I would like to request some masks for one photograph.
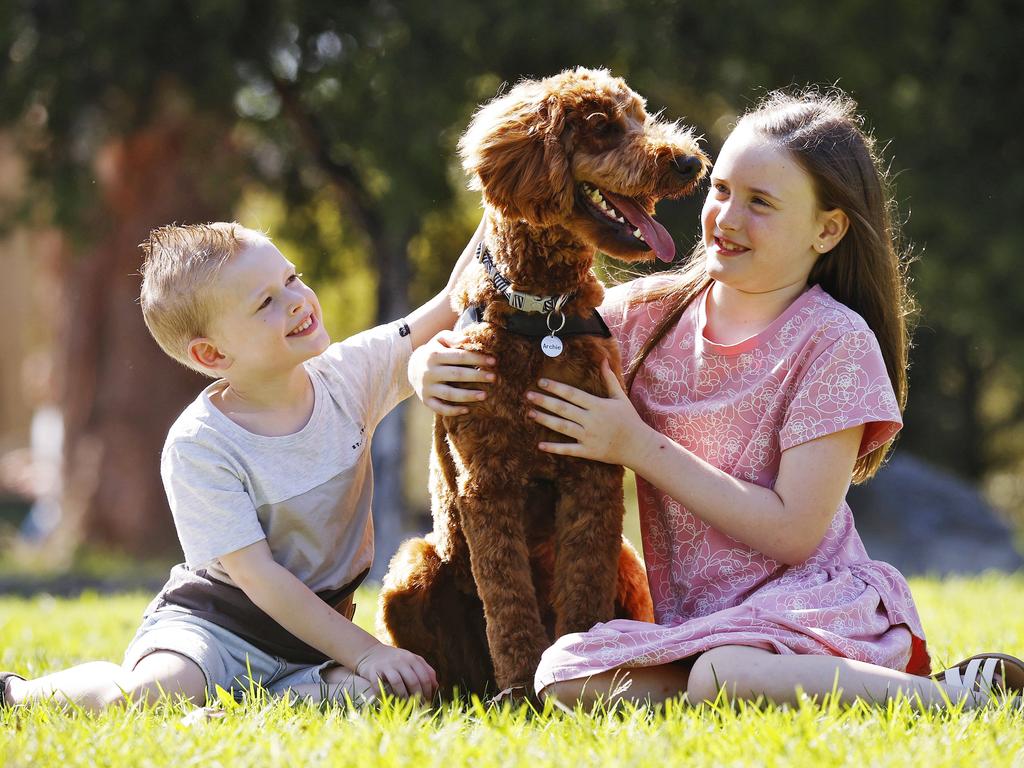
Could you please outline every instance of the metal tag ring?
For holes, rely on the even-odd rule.
[[[567,321],[566,316],[561,311],[553,310],[547,314],[546,319],[547,329],[553,334],[560,332],[564,327]],[[556,314],[561,318],[561,322],[557,328],[552,327],[552,316]]]

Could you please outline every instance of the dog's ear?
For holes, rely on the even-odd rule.
[[[534,226],[546,226],[563,220],[570,214],[573,204],[574,186],[569,163],[568,148],[571,142],[573,129],[562,100],[538,83],[529,81],[518,85],[507,94],[490,102],[477,112],[459,143],[465,169],[471,178],[470,188],[482,190],[486,202],[506,216],[525,220]]]

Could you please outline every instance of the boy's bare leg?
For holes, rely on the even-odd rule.
[[[91,712],[98,712],[111,705],[123,701],[126,693],[132,700],[153,701],[160,697],[160,689],[174,697],[181,696],[196,703],[205,700],[206,683],[204,674],[195,663],[176,653],[161,651],[145,656],[132,671],[110,662],[91,662],[31,680],[19,680],[12,677],[8,682],[6,701],[10,704],[27,704],[49,700],[73,704]]]
[[[656,666],[613,670],[586,678],[571,679],[550,684],[540,691],[541,698],[551,697],[562,704],[573,708],[578,702],[588,709],[599,701],[609,703],[622,699],[639,703],[660,703],[683,694],[687,691],[689,668],[687,661]]]

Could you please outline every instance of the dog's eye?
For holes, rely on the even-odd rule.
[[[590,120],[592,133],[597,137],[604,139],[614,138],[622,134],[622,125],[617,121],[602,114],[593,116],[594,117]]]

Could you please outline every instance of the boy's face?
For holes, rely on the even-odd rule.
[[[303,283],[292,265],[271,242],[250,243],[224,264],[217,278],[213,326],[207,338],[193,340],[189,354],[216,375],[234,377],[284,374],[324,351],[331,342],[322,322],[322,311],[315,293]]]

